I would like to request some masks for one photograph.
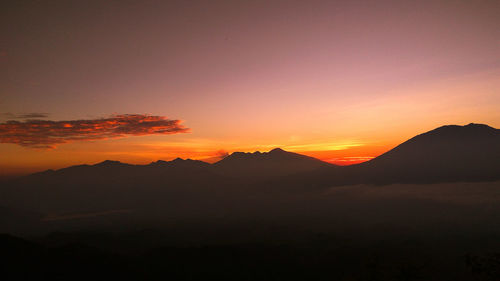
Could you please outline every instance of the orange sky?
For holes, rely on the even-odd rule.
[[[378,1],[371,3],[352,1],[216,1],[117,2],[95,1],[69,4],[65,1],[22,3],[13,3],[1,11],[3,38],[0,48],[0,127],[0,175],[30,172],[110,159],[133,163],[147,163],[160,159],[167,160],[179,157],[214,161],[222,155],[236,151],[267,151],[276,147],[309,155],[338,164],[354,163],[375,157],[413,136],[446,124],[483,123],[500,128],[500,4],[496,1]],[[113,128],[97,125],[92,137],[78,133],[64,124],[83,126],[89,122],[128,114],[154,116],[166,122],[146,127]],[[54,122],[52,131],[33,133],[31,127],[21,125],[22,137],[13,133],[9,120],[24,122],[29,118]],[[186,131],[164,120],[178,121]]]

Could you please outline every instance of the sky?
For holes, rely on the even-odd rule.
[[[0,8],[0,174],[19,174],[85,163],[95,163],[108,159],[140,164],[180,157],[214,162],[235,151],[266,151],[278,147],[342,165],[368,160],[381,154],[413,136],[446,124],[483,123],[500,128],[500,1],[294,1],[40,1],[4,1]]]

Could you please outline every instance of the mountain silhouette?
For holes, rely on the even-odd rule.
[[[194,172],[198,170],[208,170],[210,164],[202,161],[197,160],[176,158],[176,159],[169,161],[160,160],[144,165],[134,165],[111,160],[106,160],[93,165],[76,165],[60,169],[56,171],[52,170],[48,170],[43,172],[33,174],[27,177],[33,177],[37,178],[44,177],[58,177],[71,176],[75,175],[96,177],[100,176],[107,177],[111,177],[115,175],[122,177],[134,176],[141,177],[149,176],[153,173],[158,172],[163,175],[168,174],[173,171],[179,172],[179,170],[183,170],[185,172]]]
[[[478,181],[500,179],[500,130],[483,124],[472,123],[464,126],[447,125],[416,136],[385,153],[367,162],[349,166],[337,166],[312,157],[286,151],[276,148],[268,152],[236,152],[213,164],[197,160],[177,158],[171,161],[160,160],[146,165],[134,165],[108,160],[92,165],[77,165],[55,171],[49,170],[22,178],[21,181],[59,178],[60,181],[97,181],[102,182],[115,181],[144,181],[158,185],[165,183],[176,184],[201,180],[210,182],[223,178],[249,180],[262,180],[275,178],[304,185],[332,185],[366,183],[371,184],[402,183],[423,183],[453,181]]]
[[[169,161],[158,160],[158,161],[150,163],[148,166],[153,167],[162,168],[166,167],[175,168],[198,169],[207,169],[210,165],[211,164],[198,160],[176,158],[175,160]]]
[[[236,152],[213,164],[189,159],[161,160],[144,165],[134,165],[108,160],[92,165],[79,165],[57,170],[49,170],[2,183],[4,187],[0,191],[0,205],[10,209],[16,209],[45,214],[67,212],[72,217],[95,213],[113,213],[117,210],[139,210],[150,209],[159,214],[174,212],[178,214],[185,212],[186,208],[199,208],[190,213],[204,212],[222,208],[217,201],[236,202],[251,193],[261,196],[272,193],[276,196],[291,194],[298,190],[304,191],[343,185],[368,184],[425,183],[488,181],[500,180],[500,130],[485,125],[470,124],[465,126],[444,126],[414,137],[372,160],[364,163],[348,166],[336,166],[305,155],[285,151],[279,148],[266,152],[243,153]]]
[[[394,182],[433,182],[491,180],[500,178],[500,130],[481,124],[472,123],[464,126],[451,125],[443,126],[428,132],[418,135],[399,145],[393,149],[367,162],[352,167],[368,181],[379,183]]]
[[[213,164],[214,169],[217,173],[234,177],[260,179],[274,177],[279,177],[296,173],[310,171],[324,167],[334,166],[334,165],[315,158],[295,153],[285,151],[279,148],[276,148],[268,152],[260,152],[258,151],[253,153],[235,152],[221,160]]]
[[[486,125],[471,123],[465,126],[451,125],[446,125],[416,136],[408,140],[385,153],[367,162],[348,166],[340,166],[320,169],[309,172],[294,175],[288,179],[284,179],[288,184],[298,186],[317,186],[321,187],[360,184],[426,183],[457,182],[487,181],[500,180],[500,130]]]
[[[367,264],[371,270],[374,257],[388,259],[382,264],[390,278],[380,280],[414,280],[394,275],[402,259],[415,258],[418,266],[452,257],[452,261],[439,265],[431,264],[429,268],[450,268],[460,260],[449,253],[465,257],[465,251],[494,249],[498,243],[499,192],[500,174],[500,143],[499,130],[485,125],[471,124],[464,126],[444,126],[414,137],[369,162],[348,166],[335,166],[314,158],[278,149],[251,153],[235,152],[215,164],[189,159],[160,160],[144,165],[135,165],[108,160],[92,165],[80,165],[38,173],[0,183],[0,232],[35,237],[33,242],[0,234],[0,247],[8,259],[0,268],[12,275],[11,280],[29,280],[43,276],[53,279],[55,268],[66,273],[61,278],[71,279],[76,271],[82,280],[94,276],[125,280],[141,266],[149,274],[154,266],[160,272],[167,272],[165,279],[192,275],[192,268],[200,269],[195,279],[206,279],[208,269],[226,274],[228,262],[245,276],[256,271],[255,261],[264,261],[264,268],[274,270],[253,279],[276,275],[276,264],[291,258],[281,269],[288,274],[301,261],[311,261],[311,266],[278,280],[309,279],[321,269],[330,274],[333,256],[341,274],[333,280],[345,279],[346,261],[357,278],[360,264]],[[310,248],[311,256],[282,247],[296,243],[299,249]],[[205,247],[218,243],[228,246],[227,251],[215,250]],[[322,265],[318,267],[317,253],[324,255]],[[430,237],[415,242],[413,237]],[[415,254],[421,247],[426,247],[422,254]],[[429,253],[436,253],[436,257],[429,259]],[[271,246],[282,250],[276,254]],[[221,275],[232,281],[234,276]],[[477,280],[466,276],[462,280]],[[103,269],[108,272],[107,276],[102,275]],[[171,275],[178,269],[180,275]]]

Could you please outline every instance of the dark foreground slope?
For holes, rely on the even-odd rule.
[[[455,239],[440,245],[441,254],[437,251],[429,251],[439,241],[427,241],[424,245],[398,239],[377,244],[366,241],[364,249],[359,245],[326,236],[319,237],[313,240],[314,244],[298,247],[284,243],[280,244],[265,243],[176,247],[167,246],[145,249],[141,251],[122,253],[103,248],[95,247],[85,243],[85,234],[80,237],[83,242],[63,244],[55,246],[28,241],[5,235],[0,235],[0,244],[3,250],[2,254],[9,257],[0,267],[3,280],[194,280],[361,280],[495,280],[499,269],[498,254],[485,254],[467,253],[461,257],[449,249],[463,241]],[[125,240],[133,236],[94,235],[94,240],[120,239]],[[134,239],[149,239],[146,233],[139,238],[135,235]]]
[[[120,214],[130,222],[129,227],[118,230],[110,226],[120,222],[119,218],[104,214],[99,218],[64,218],[46,222],[59,231],[46,235],[30,235],[28,240],[0,235],[2,255],[9,258],[1,264],[2,280],[223,280],[407,280],[441,280],[470,281],[498,280],[500,249],[500,182],[373,186],[365,185],[335,187],[313,194],[303,194],[299,197],[260,199],[241,206],[244,201],[228,209],[224,217],[200,213],[189,219],[158,222],[146,226],[138,222],[134,213]],[[250,209],[255,204],[264,213],[231,218],[229,213],[238,212],[238,208]],[[106,223],[108,228],[82,227],[83,222],[92,220]]]
[[[181,214],[179,209],[158,210],[165,213],[162,218],[145,223],[151,214],[146,217],[135,212],[113,214],[102,212],[93,216],[72,215],[61,216],[39,222],[52,234],[28,234],[29,240],[0,234],[0,247],[4,261],[0,265],[3,280],[266,280],[438,280],[471,281],[498,280],[500,244],[500,182],[477,183],[417,184],[412,185],[402,184],[382,186],[364,185],[336,187],[314,192],[276,196],[232,199],[237,202],[219,200],[213,205],[198,206],[192,205]],[[220,207],[219,212],[212,211],[216,206]]]

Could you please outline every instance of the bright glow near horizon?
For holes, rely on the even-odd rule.
[[[175,134],[153,134],[165,127],[149,127],[139,132],[134,127],[127,129],[125,138],[120,135],[122,128],[112,133],[113,137],[63,143],[52,149],[39,149],[0,142],[0,174],[22,173],[110,159],[134,163],[147,163],[160,159],[168,160],[178,157],[215,161],[227,152],[267,150],[278,147],[339,164],[352,163],[369,160],[413,136],[446,124],[483,123],[500,128],[500,5],[498,1],[393,1],[372,2],[339,1],[174,1],[130,3],[126,2],[53,3],[35,2],[29,4],[15,3],[0,12],[0,17],[8,28],[3,30],[3,43],[0,47],[0,123],[25,114],[48,113],[42,120],[92,120],[123,114],[144,114],[182,121],[190,132]],[[71,137],[82,135],[60,129]]]

